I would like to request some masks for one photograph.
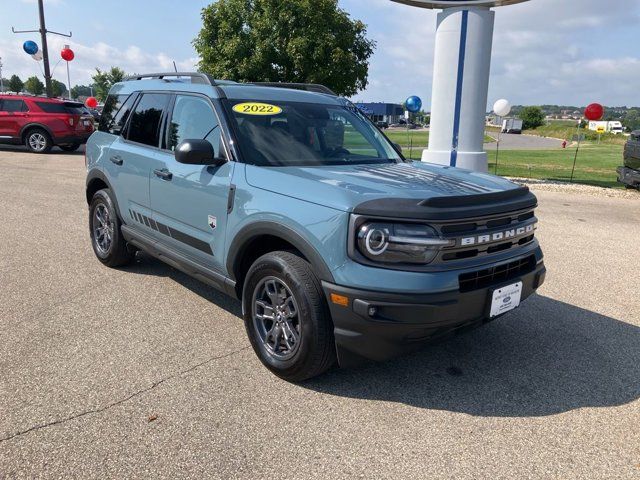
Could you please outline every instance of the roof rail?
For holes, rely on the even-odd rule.
[[[217,85],[215,80],[210,76],[208,74],[196,72],[163,72],[161,73],[153,73],[129,76],[124,79],[124,81],[130,81],[139,80],[147,78],[154,79],[164,79],[167,77],[171,77],[175,78],[180,77],[190,77],[193,84],[200,84],[213,86]]]
[[[318,84],[306,83],[298,83],[276,82],[251,82],[250,85],[264,86],[268,87],[285,88],[303,90],[311,92],[327,94],[333,96],[338,96],[337,94],[327,87],[323,85]]]

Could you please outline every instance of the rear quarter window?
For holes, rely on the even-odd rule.
[[[135,93],[130,95],[110,95],[108,96],[101,114],[99,128],[100,131],[116,135],[120,135],[124,128],[136,98],[137,94]]]
[[[78,103],[70,102],[59,103],[55,102],[40,102],[36,101],[35,103],[42,111],[46,113],[79,115],[83,114],[83,108],[82,104]]]

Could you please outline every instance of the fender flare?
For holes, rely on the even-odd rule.
[[[99,180],[106,184],[109,189],[113,192],[115,192],[110,182],[105,174],[100,170],[96,169],[92,169],[87,175],[86,182],[85,193],[88,192],[89,187],[91,183],[95,180]],[[120,220],[124,218],[118,204],[118,202],[116,197],[114,193],[111,197],[111,199],[115,206],[117,212],[120,217]],[[92,199],[86,194],[87,204],[90,205]]]
[[[55,137],[53,133],[49,127],[43,124],[35,122],[32,122],[22,127],[19,134],[22,141],[24,141],[24,136],[27,131],[32,128],[40,128],[44,130],[48,133],[51,138],[52,141],[55,142]]]
[[[232,278],[237,281],[235,275],[236,267],[241,260],[245,249],[256,238],[265,235],[276,237],[286,241],[300,251],[311,264],[319,279],[329,282],[334,282],[333,275],[320,254],[315,247],[310,244],[307,240],[294,230],[287,226],[276,222],[268,221],[259,221],[248,225],[242,228],[229,243],[230,247],[228,251],[226,263],[227,271]]]

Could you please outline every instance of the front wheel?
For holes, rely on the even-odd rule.
[[[243,292],[243,308],[245,325],[249,339],[256,353],[264,365],[276,375],[288,381],[302,381],[321,374],[327,370],[335,363],[336,357],[332,325],[320,283],[305,260],[292,252],[278,251],[261,256],[251,267],[246,277]]]

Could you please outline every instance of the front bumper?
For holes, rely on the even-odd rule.
[[[633,187],[640,187],[640,170],[637,170],[622,166],[617,168],[618,178],[618,182]]]
[[[541,260],[533,270],[514,279],[468,292],[455,291],[427,294],[405,294],[363,291],[335,285],[323,282],[323,288],[328,301],[334,325],[334,331],[339,364],[344,367],[359,365],[365,360],[383,361],[418,348],[428,341],[455,331],[481,325],[489,320],[491,293],[494,289],[523,281],[522,300],[528,299],[543,283],[547,272]],[[331,302],[331,293],[348,297],[348,306],[341,306]]]

